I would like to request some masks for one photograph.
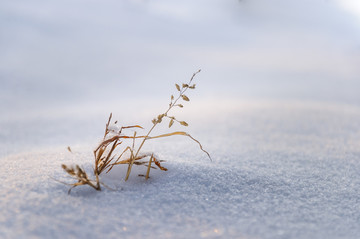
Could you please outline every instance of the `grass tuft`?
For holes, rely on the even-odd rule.
[[[101,185],[106,186],[100,182],[99,176],[103,173],[108,173],[113,167],[124,164],[128,165],[127,171],[125,177],[125,182],[129,178],[133,165],[146,166],[147,170],[145,175],[139,175],[145,177],[146,181],[149,178],[150,170],[158,168],[163,171],[168,170],[160,164],[165,161],[156,158],[153,153],[142,153],[141,149],[148,140],[179,135],[188,137],[198,144],[201,150],[211,159],[210,154],[204,150],[200,142],[186,132],[182,131],[172,132],[160,135],[150,136],[155,127],[164,121],[164,119],[169,119],[168,127],[171,128],[175,122],[183,126],[188,126],[188,123],[169,115],[170,111],[175,107],[183,108],[184,106],[178,101],[190,101],[189,97],[185,95],[186,91],[195,89],[195,84],[192,84],[193,78],[201,71],[199,70],[192,75],[192,77],[187,84],[174,84],[178,92],[178,96],[171,95],[168,108],[165,112],[160,114],[152,120],[153,125],[145,135],[138,135],[136,130],[133,135],[126,134],[126,129],[144,129],[138,125],[118,127],[111,127],[112,113],[111,113],[105,126],[105,132],[102,140],[94,151],[94,168],[93,173],[95,178],[90,180],[84,169],[78,165],[72,166],[62,165],[62,169],[73,178],[77,180],[77,182],[69,184],[71,187],[68,192],[69,194],[72,188],[83,185],[87,185],[97,190],[101,191]],[[136,140],[140,140],[141,143],[136,148]],[[125,141],[130,141],[127,146],[122,145]],[[117,120],[113,124],[117,126]],[[69,146],[68,151],[72,152]],[[146,160],[147,156],[151,159]]]

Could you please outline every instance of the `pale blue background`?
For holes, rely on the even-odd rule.
[[[358,239],[360,234],[360,173],[360,67],[360,7],[359,0],[143,0],[66,0],[28,1],[5,0],[0,3],[0,238],[69,238],[73,237],[100,238],[262,238],[299,238]],[[124,183],[122,170],[113,171],[104,182],[118,191],[105,190],[99,193],[87,187],[75,189],[67,196],[68,187],[49,178],[72,182],[61,169],[60,164],[79,164],[92,173],[94,149],[102,139],[109,112],[122,126],[139,124],[144,127],[137,135],[144,135],[152,125],[151,119],[166,110],[172,93],[177,93],[173,83],[186,82],[199,67],[203,71],[196,77],[197,89],[189,94],[190,100],[181,111],[171,111],[177,118],[189,122],[188,128],[174,124],[171,130],[186,131],[198,140],[214,159],[211,163],[195,142],[185,137],[172,137],[147,142],[142,152],[155,152],[169,170],[165,173],[153,170],[149,181],[145,182],[134,171],[128,183]],[[151,134],[157,135],[170,131],[165,119]],[[345,2],[355,4],[358,8],[346,6]],[[66,151],[69,145],[74,153]],[[125,133],[133,136],[131,129]]]
[[[344,8],[336,1],[312,0],[300,1],[276,0],[272,1],[264,0],[161,1],[157,0],[97,1],[47,1],[33,0],[29,1],[1,1],[0,6],[0,100],[1,118],[7,117],[3,112],[20,114],[26,111],[43,112],[52,107],[62,108],[79,104],[91,105],[108,101],[129,102],[138,99],[167,99],[175,82],[185,81],[200,67],[203,71],[199,77],[197,96],[205,99],[225,98],[238,100],[247,99],[313,100],[360,105],[360,66],[360,17]]]

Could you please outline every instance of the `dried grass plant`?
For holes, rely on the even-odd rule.
[[[160,114],[152,120],[153,125],[146,134],[138,136],[136,130],[131,136],[123,132],[129,129],[142,129],[144,128],[138,125],[119,127],[113,127],[117,125],[117,121],[115,121],[113,125],[111,125],[112,115],[111,113],[106,124],[104,135],[102,140],[98,146],[94,151],[94,179],[90,179],[85,170],[78,165],[72,166],[62,165],[62,168],[73,178],[77,180],[77,182],[68,184],[72,186],[69,190],[69,194],[72,188],[82,185],[87,185],[97,190],[101,190],[101,185],[106,186],[100,182],[99,176],[104,172],[108,173],[113,167],[124,164],[127,165],[127,171],[125,177],[126,182],[129,178],[133,165],[141,165],[146,166],[147,170],[145,175],[141,175],[148,179],[149,175],[151,169],[159,168],[160,170],[167,171],[167,169],[160,164],[164,161],[155,157],[153,153],[142,153],[141,151],[144,145],[148,140],[161,138],[179,135],[188,137],[198,144],[201,150],[212,160],[208,152],[204,150],[200,142],[184,131],[179,131],[153,136],[151,134],[156,126],[168,119],[168,127],[171,128],[175,122],[183,126],[188,126],[187,122],[179,120],[168,113],[175,107],[183,108],[183,105],[178,102],[183,101],[190,101],[188,97],[185,93],[189,90],[195,89],[195,84],[192,83],[194,77],[201,71],[199,70],[193,74],[189,82],[181,84],[174,84],[178,93],[177,97],[171,94],[170,102],[166,111]],[[125,141],[130,141],[128,146],[121,147]],[[136,148],[136,140],[141,140],[139,146]],[[67,149],[71,152],[71,148]],[[150,158],[147,160],[144,158]]]

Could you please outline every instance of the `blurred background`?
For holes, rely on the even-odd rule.
[[[105,121],[109,111],[126,112],[130,118],[136,113],[149,110],[152,105],[160,105],[155,111],[160,113],[167,105],[170,95],[175,92],[174,83],[186,82],[196,70],[202,69],[196,80],[198,87],[191,98],[196,98],[196,102],[207,103],[210,111],[212,102],[217,102],[217,109],[250,100],[319,102],[360,106],[360,2],[356,0],[188,0],[177,1],[169,0],[126,0],[122,1],[72,0],[53,1],[35,0],[0,1],[0,117],[2,142],[8,141],[16,125],[21,132],[31,125],[36,132],[52,117],[59,119],[60,115],[67,115],[63,120],[71,121],[71,117],[86,111],[95,114],[101,110],[108,113],[99,115]]]

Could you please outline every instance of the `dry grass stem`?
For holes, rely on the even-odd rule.
[[[152,154],[149,161],[146,175],[146,180],[148,180],[151,167],[151,165],[153,158],[153,154]]]

